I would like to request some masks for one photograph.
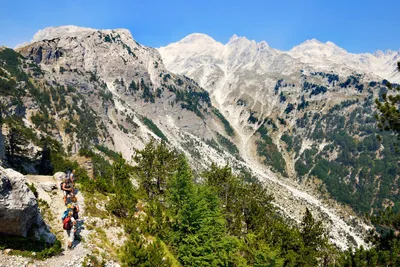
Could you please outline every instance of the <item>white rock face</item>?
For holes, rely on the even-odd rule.
[[[269,47],[267,43],[263,41],[259,43],[235,35],[224,45],[214,40],[210,37],[204,34],[192,34],[177,42],[158,49],[163,58],[165,65],[170,71],[190,75],[200,68],[204,68],[209,73],[217,68],[222,70],[226,76],[235,71],[237,67],[249,69],[254,68],[255,71],[266,74],[270,74],[275,71],[280,71],[280,73],[288,73],[308,68],[317,71],[328,71],[335,70],[335,73],[348,75],[354,72],[367,74],[394,82],[400,83],[400,75],[396,71],[396,64],[400,59],[400,52],[390,51],[384,52],[378,51],[374,54],[365,53],[361,54],[352,54],[330,42],[322,43],[315,39],[308,40],[288,51],[282,51],[275,49]]]
[[[61,38],[67,36],[74,37],[83,36],[91,33],[97,31],[96,29],[87,28],[74,26],[72,25],[68,25],[70,26],[54,27],[50,27],[40,30],[34,35],[32,40],[31,43],[34,42],[41,41],[47,39]]]
[[[166,87],[190,91],[200,91],[199,86],[181,76],[170,73],[165,69],[159,53],[156,49],[142,46],[133,39],[130,32],[124,29],[108,30],[96,30],[71,26],[63,26],[65,27],[47,28],[38,32],[33,39],[32,43],[17,49],[23,55],[36,61],[46,73],[46,79],[74,87],[86,96],[91,108],[101,117],[108,132],[113,140],[112,149],[121,152],[126,159],[130,160],[133,154],[133,148],[142,148],[152,136],[157,138],[155,134],[146,127],[140,119],[141,115],[150,119],[164,132],[163,119],[166,113],[173,116],[175,124],[205,138],[210,139],[213,127],[211,116],[206,114],[204,120],[187,109],[182,109],[180,103],[175,105],[175,95]],[[154,96],[156,90],[160,90],[160,97],[155,97],[154,103],[143,99],[143,84],[148,85]],[[137,127],[128,134],[115,126],[122,125],[127,128],[132,127],[132,123],[128,125],[126,119],[128,115]],[[103,100],[92,96],[100,92],[112,98],[113,102],[108,108]],[[132,81],[139,87],[135,95],[130,88]],[[184,82],[179,86],[177,79]]]

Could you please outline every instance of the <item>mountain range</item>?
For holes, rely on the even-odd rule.
[[[68,26],[47,28],[38,32],[29,43],[21,45],[14,50],[0,48],[2,82],[6,81],[12,89],[2,93],[2,114],[7,120],[3,125],[0,146],[9,147],[13,128],[19,130],[28,141],[12,154],[10,149],[2,156],[4,164],[10,164],[10,159],[26,154],[28,158],[18,165],[22,173],[35,172],[40,164],[35,158],[36,153],[44,151],[43,137],[55,140],[68,155],[77,154],[82,148],[91,147],[99,153],[109,150],[119,152],[131,163],[136,149],[141,149],[151,139],[164,140],[171,146],[186,154],[190,162],[199,172],[212,162],[231,165],[236,172],[248,173],[264,183],[266,187],[275,197],[275,204],[288,219],[299,223],[306,206],[330,228],[330,240],[343,249],[353,245],[366,245],[363,239],[370,226],[357,216],[387,206],[399,207],[397,168],[394,147],[390,140],[380,144],[376,139],[374,99],[382,96],[387,82],[400,82],[400,76],[395,71],[400,52],[378,52],[374,54],[351,54],[333,44],[310,40],[286,52],[270,48],[266,42],[257,43],[234,35],[225,46],[205,34],[192,34],[178,42],[157,49],[144,46],[135,41],[127,29],[101,30]]]

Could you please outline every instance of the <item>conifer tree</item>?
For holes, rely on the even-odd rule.
[[[306,266],[316,266],[318,263],[318,259],[321,255],[322,250],[326,248],[327,244],[327,239],[325,235],[325,231],[320,220],[316,222],[308,208],[307,208],[301,224],[301,228],[300,232],[303,242],[304,246],[302,250],[303,257],[302,258]]]
[[[165,142],[160,142],[162,144],[156,145],[153,139],[143,150],[137,150],[134,159],[138,164],[136,169],[137,171],[141,188],[143,188],[149,199],[153,199],[157,196],[163,195],[166,185],[168,177],[172,176],[174,170],[176,165],[176,160],[177,156],[175,152],[169,150],[167,147]]]
[[[176,173],[169,183],[169,192],[168,199],[172,212],[172,228],[171,239],[177,252],[179,260],[183,266],[227,266],[230,261],[234,258],[232,255],[236,249],[235,238],[227,238],[224,233],[225,223],[220,210],[220,204],[217,195],[205,186],[198,186],[193,183],[193,176],[189,166],[185,158],[181,156],[179,161],[180,163]]]
[[[382,94],[383,101],[379,101],[379,99],[376,99],[375,102],[380,113],[377,117],[378,121],[378,126],[381,130],[390,131],[400,135],[400,112],[399,108],[400,100],[400,96],[399,92],[400,90],[400,86],[393,86],[389,81],[386,84],[389,90],[397,92],[397,94],[392,95]],[[397,71],[400,71],[400,61],[397,64]]]

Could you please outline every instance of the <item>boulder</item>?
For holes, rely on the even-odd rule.
[[[34,230],[34,234],[37,239],[43,238],[47,243],[53,243],[57,238],[50,232],[48,227],[43,220],[39,210],[37,201],[32,191],[28,188],[26,179],[22,174],[11,169],[5,169],[0,166],[0,234],[27,237],[28,233],[32,226],[35,226]]]
[[[52,182],[48,181],[50,182],[43,182],[39,183],[39,185],[44,191],[49,192],[50,192],[57,189],[57,187],[56,183]]]
[[[66,173],[62,172],[56,172],[53,177],[58,181],[61,181],[66,178]]]
[[[5,255],[9,255],[12,254],[12,249],[5,249],[4,252]]]
[[[38,207],[36,199],[33,193],[27,186],[25,177],[21,174],[11,169],[6,169],[0,168],[1,181],[0,182],[0,234],[20,236],[26,237],[32,224],[37,221]]]

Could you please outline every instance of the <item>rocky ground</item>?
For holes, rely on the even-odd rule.
[[[113,240],[112,244],[122,245],[124,240],[123,235],[123,230],[112,224],[112,219],[104,218],[106,213],[104,209],[102,214],[103,218],[89,216],[87,209],[87,202],[84,195],[78,190],[77,193],[78,202],[80,207],[78,237],[75,241],[72,250],[67,249],[67,236],[65,230],[62,229],[61,216],[66,209],[63,200],[63,193],[59,188],[60,180],[51,176],[27,176],[27,181],[34,184],[38,192],[39,206],[43,217],[45,221],[49,226],[51,230],[62,243],[64,250],[60,255],[52,257],[42,261],[32,258],[28,258],[17,255],[13,255],[12,250],[7,249],[0,252],[0,267],[21,266],[93,266],[97,263],[101,263],[105,266],[120,266],[117,262],[109,258],[108,254],[114,255],[117,253],[113,253],[114,247],[108,246],[108,240]],[[104,228],[106,223],[110,224],[107,229],[108,235],[115,235],[115,238],[105,236],[106,241],[103,246],[99,246],[102,241],[102,228]],[[98,204],[90,209],[93,210],[105,208],[101,198]],[[94,196],[88,196],[91,202]],[[121,240],[119,242],[113,239]]]

